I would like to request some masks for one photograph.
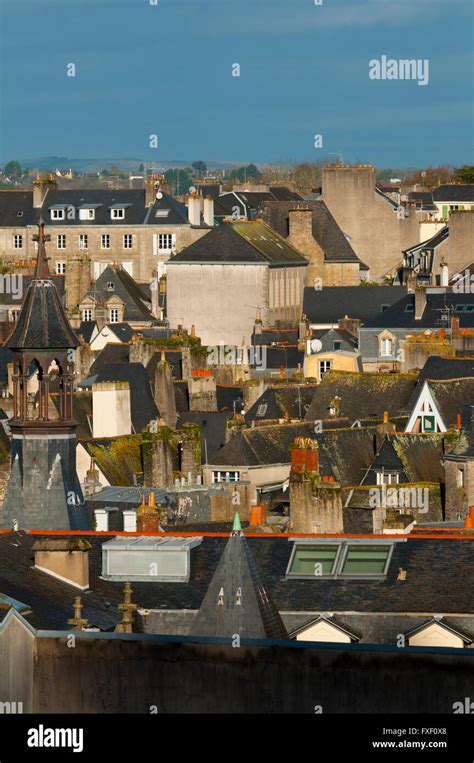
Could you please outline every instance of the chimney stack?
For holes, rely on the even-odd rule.
[[[75,537],[69,538],[37,540],[33,546],[35,568],[83,590],[89,588],[89,572],[88,555],[91,545],[85,540]]]
[[[423,286],[417,285],[415,289],[415,320],[421,320],[426,306],[426,288]]]
[[[201,220],[201,200],[198,194],[190,194],[188,197],[188,217],[189,223],[193,226],[200,226]]]
[[[292,479],[302,479],[305,475],[308,476],[319,474],[319,462],[318,445],[317,441],[310,438],[296,437],[291,449],[291,467],[290,474]]]
[[[93,411],[93,438],[131,435],[131,416],[130,387],[129,382],[100,382],[92,385]]]
[[[34,181],[33,188],[33,208],[38,209],[42,207],[46,196],[50,187],[50,183],[44,179],[38,178]]]
[[[159,184],[151,174],[150,176],[146,178],[145,187],[145,206],[148,207],[152,206],[156,199],[156,195],[159,185]]]
[[[214,225],[214,199],[209,195],[204,198],[204,209],[203,211],[204,223],[212,228]]]

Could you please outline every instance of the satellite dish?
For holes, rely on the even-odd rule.
[[[193,185],[189,187],[189,193],[193,194],[197,192],[197,188]]]
[[[159,190],[156,194],[156,199],[159,200],[163,198],[163,193],[160,191]]]
[[[318,339],[314,339],[310,341],[310,348],[312,353],[318,353],[322,348],[322,342]]]

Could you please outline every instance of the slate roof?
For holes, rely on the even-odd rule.
[[[88,294],[96,299],[102,297],[106,300],[115,295],[124,301],[124,321],[140,321],[144,320],[151,321],[156,320],[150,309],[151,306],[148,294],[142,288],[129,274],[124,268],[116,265],[108,265],[95,282],[93,287],[89,290]],[[113,284],[113,288],[109,288],[109,284]]]
[[[382,418],[384,412],[388,411],[390,417],[395,416],[406,410],[416,383],[416,376],[412,374],[393,374],[355,373],[339,371],[333,371],[325,373],[320,384],[315,391],[314,396],[306,415],[306,420],[318,420],[328,418],[331,401],[338,395],[339,399],[339,416],[348,418],[352,420],[375,417]]]
[[[393,305],[406,295],[407,291],[406,286],[345,286],[341,287],[324,287],[320,292],[311,287],[304,287],[303,306],[302,311],[313,324],[335,324],[346,315],[352,318],[358,318],[365,324],[368,320],[381,314],[383,307]]]
[[[279,385],[272,387],[268,387],[252,406],[246,412],[245,419],[249,422],[253,420],[260,421],[271,419],[281,419],[287,414],[290,419],[303,419],[313,398],[316,387],[316,385],[295,385],[287,386]]]
[[[16,227],[31,225],[37,223],[37,211],[33,207],[33,191],[0,190],[0,225],[6,227]]]
[[[416,320],[414,311],[415,295],[411,292],[383,312],[365,321],[363,329],[376,328],[401,328],[413,330],[417,330],[429,328],[435,330],[443,327],[450,329],[450,320],[442,321],[442,315],[457,317],[461,328],[474,328],[474,295],[467,293],[459,293],[448,291],[442,293],[428,290],[426,297],[426,305],[421,318]],[[411,310],[407,310],[407,306],[411,306]]]
[[[284,578],[294,544],[285,537],[269,536],[264,538],[247,538],[247,543],[254,558],[264,585],[271,595],[279,611],[310,613],[320,612],[403,613],[470,613],[474,612],[473,557],[473,538],[459,540],[449,537],[424,538],[414,537],[395,544],[386,578],[381,581],[313,578],[307,579]],[[26,604],[33,610],[35,628],[69,630],[67,619],[71,617],[76,588],[32,567],[32,545],[42,536],[8,532],[0,534],[0,552],[3,563],[0,568],[0,592]],[[191,576],[188,583],[147,582],[133,582],[133,601],[142,608],[168,610],[198,610],[202,603],[227,542],[227,537],[203,537],[202,543],[191,551]],[[123,599],[123,582],[101,580],[102,546],[110,537],[89,534],[90,593],[82,594],[84,607],[83,615],[99,627],[110,630],[121,618],[116,607]],[[400,567],[408,573],[403,583],[397,579]]]
[[[474,378],[474,358],[447,358],[433,355],[428,357],[425,364],[418,374],[418,384],[425,380],[440,380],[466,378]]]
[[[359,484],[374,458],[376,446],[376,427],[325,429],[323,423],[323,431],[316,433],[313,424],[289,424],[269,425],[247,429],[236,435],[214,456],[207,461],[210,465],[235,467],[280,464],[289,464],[291,460],[291,447],[296,437],[308,437],[317,440],[319,449],[320,474],[333,476],[344,485]]]
[[[288,634],[270,593],[266,588],[259,574],[258,569],[247,541],[241,532],[233,532],[229,538],[217,566],[202,603],[191,628],[192,635],[232,637],[236,634],[250,638],[287,639]]]
[[[79,328],[75,329],[76,334],[83,339],[84,343],[89,344],[91,340],[94,331],[96,327],[96,321],[82,321]]]
[[[271,267],[288,266],[307,266],[307,260],[301,255],[283,239],[262,222],[240,222],[238,223],[223,223],[187,247],[169,260],[167,266],[182,263],[219,263],[266,264]]]
[[[68,320],[58,292],[51,278],[47,261],[43,224],[39,228],[38,254],[34,276],[29,284],[18,318],[9,337],[5,341],[4,346],[13,349],[62,349],[75,348],[80,345],[80,341],[73,331]]]
[[[146,210],[146,214],[143,222],[148,225],[190,225],[188,217],[188,211],[186,205],[176,199],[168,194],[164,193],[161,199],[155,199],[155,202]],[[165,216],[164,214],[165,210],[169,213]]]
[[[262,206],[260,217],[274,229],[281,236],[286,239],[289,234],[289,210],[301,208],[311,208],[313,212],[312,235],[323,250],[326,262],[338,262],[357,263],[361,262],[346,237],[329,210],[324,201],[320,200],[314,201],[285,201],[266,201]]]
[[[416,483],[407,482],[399,484],[385,486],[387,491],[384,496],[381,486],[369,485],[349,491],[343,499],[344,503],[344,513],[347,517],[347,509],[353,510],[364,509],[368,511],[374,511],[372,488],[377,487],[380,491],[379,496],[382,508],[389,509],[396,492],[398,505],[392,508],[404,507],[404,511],[398,515],[397,519],[404,523],[405,528],[415,520],[419,522],[420,518],[425,522],[443,522],[443,508],[442,489],[439,483],[416,482]],[[385,500],[386,506],[382,505]]]
[[[403,250],[403,254],[412,254],[428,250],[433,250],[449,238],[449,226],[444,226],[430,238],[420,243],[415,244],[407,249]]]
[[[120,323],[113,323],[107,324],[105,328],[114,333],[118,340],[123,343],[129,342],[132,338],[137,332],[126,322],[122,322]]]
[[[456,424],[457,416],[462,414],[466,405],[474,401],[474,378],[469,379],[434,381],[427,382],[439,412],[445,424],[448,428]]]
[[[361,484],[374,486],[377,482],[376,473],[382,470],[399,472],[399,483],[415,483],[419,482],[444,483],[444,469],[442,463],[444,454],[442,434],[399,434],[387,433],[381,446]]]
[[[244,397],[243,388],[239,386],[225,385],[216,385],[216,395],[218,411],[223,412],[229,411],[233,413],[234,409],[234,402],[235,404],[235,412],[240,413],[244,406]]]
[[[178,417],[177,424],[177,428],[181,429],[186,422],[195,423],[201,425],[201,462],[206,464],[206,458],[212,458],[225,444],[227,428],[227,423],[234,413],[230,412],[210,412],[180,411]]]
[[[98,354],[89,371],[89,376],[93,376],[100,373],[108,364],[123,363],[129,362],[130,352],[130,344],[108,343],[104,347]]]
[[[432,194],[433,200],[436,202],[474,202],[474,184],[445,184],[433,189]]]
[[[299,365],[303,368],[304,358],[304,352],[299,350],[297,345],[292,346],[288,345],[283,347],[266,347],[265,352],[265,356],[259,352],[255,352],[254,356],[250,365],[257,372],[262,371],[264,375],[268,375],[269,371],[283,368],[283,369],[295,371]],[[262,367],[261,360],[265,357],[264,367]]]
[[[298,338],[298,331],[293,329],[275,329],[272,328],[268,329],[263,329],[260,334],[254,332],[252,335],[252,345],[257,346],[270,346],[274,343],[282,343],[294,345],[297,344]]]

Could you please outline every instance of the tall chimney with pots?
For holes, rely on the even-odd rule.
[[[193,226],[200,226],[201,220],[201,199],[199,195],[195,194],[190,194],[188,197],[188,217],[189,223]]]

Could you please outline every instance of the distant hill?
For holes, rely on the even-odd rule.
[[[160,159],[153,162],[142,158],[102,158],[78,159],[56,156],[47,156],[28,159],[18,159],[22,167],[29,169],[48,170],[66,170],[70,168],[78,172],[90,173],[99,172],[106,167],[109,171],[111,167],[116,166],[127,172],[137,170],[142,162],[146,167],[165,168],[183,168],[192,164],[194,160]],[[240,163],[206,161],[208,168],[223,168],[238,166]]]

